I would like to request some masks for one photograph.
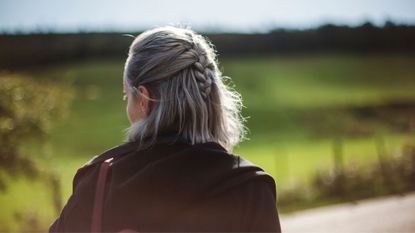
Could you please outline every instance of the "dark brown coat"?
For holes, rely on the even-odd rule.
[[[193,145],[169,136],[160,136],[155,145],[147,149],[137,150],[137,143],[127,143],[107,151],[96,157],[79,170],[74,178],[73,193],[59,217],[50,227],[50,232],[69,232],[90,231],[93,204],[98,173],[100,163],[109,158],[114,157],[113,163],[110,168],[105,193],[102,230],[106,232],[127,229],[139,231],[219,231],[223,232],[234,231],[281,231],[276,205],[276,192],[274,179],[260,168],[241,157],[230,154],[219,144],[211,142]]]

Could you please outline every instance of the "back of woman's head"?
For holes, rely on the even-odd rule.
[[[135,94],[136,98],[147,98],[150,102],[150,111],[146,117],[133,123],[128,132],[128,141],[140,141],[140,146],[145,138],[153,142],[159,134],[165,131],[174,132],[192,144],[212,141],[220,144],[230,151],[237,144],[243,139],[245,131],[242,118],[240,114],[242,104],[240,95],[225,84],[217,63],[215,52],[211,44],[201,36],[188,29],[168,26],[156,28],[140,34],[131,45],[128,58],[125,65],[124,76],[127,87]],[[144,85],[149,91],[150,96],[146,96],[139,92],[138,86]]]

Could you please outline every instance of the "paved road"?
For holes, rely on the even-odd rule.
[[[281,222],[283,233],[298,232],[388,232],[415,232],[415,192],[404,196],[394,196],[361,201],[354,204],[343,204],[297,212],[292,214],[281,216]]]

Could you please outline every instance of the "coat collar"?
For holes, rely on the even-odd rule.
[[[119,157],[134,151],[139,151],[144,149],[138,149],[138,141],[132,142],[126,142],[122,144],[109,149],[101,154],[95,156],[89,161],[84,165],[81,168],[92,166],[92,165],[101,163],[106,160],[115,157]],[[177,135],[177,133],[168,132],[158,135],[155,141],[151,146],[162,144],[173,144],[178,143],[191,145],[191,143],[181,137]],[[219,144],[215,142],[207,142],[203,143],[195,144],[195,146],[200,146],[211,149],[226,152],[228,151],[225,148]],[[151,143],[151,140],[148,138],[143,141],[144,144]]]

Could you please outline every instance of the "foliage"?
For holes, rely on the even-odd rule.
[[[353,200],[388,194],[401,194],[401,193],[415,190],[415,145],[404,145],[402,152],[394,157],[383,159],[379,159],[379,163],[368,166],[359,166],[359,164],[350,164],[342,168],[338,168],[330,172],[319,172],[314,178],[313,184],[315,188],[319,193],[319,198],[325,199],[330,198],[339,198],[349,200]]]
[[[6,174],[14,176],[23,175],[30,178],[34,178],[38,176],[40,171],[36,165],[34,160],[27,155],[23,155],[19,149],[22,144],[26,143],[30,139],[42,139],[48,134],[55,121],[65,116],[72,96],[72,91],[49,81],[37,79],[36,80],[22,75],[3,73],[0,76],[0,171],[5,171],[1,174]],[[4,179],[0,177],[0,187],[3,191],[7,188]]]
[[[297,185],[287,189],[283,189],[278,200],[280,206],[286,211],[294,210],[300,206],[303,208],[311,206],[315,206],[321,203],[352,201],[378,196],[395,194],[404,195],[404,193],[414,191],[415,189],[415,144],[405,144],[401,152],[393,157],[385,158],[380,158],[378,162],[363,166],[357,163],[350,163],[345,166],[340,167],[330,170],[320,170],[313,176],[311,185]]]

